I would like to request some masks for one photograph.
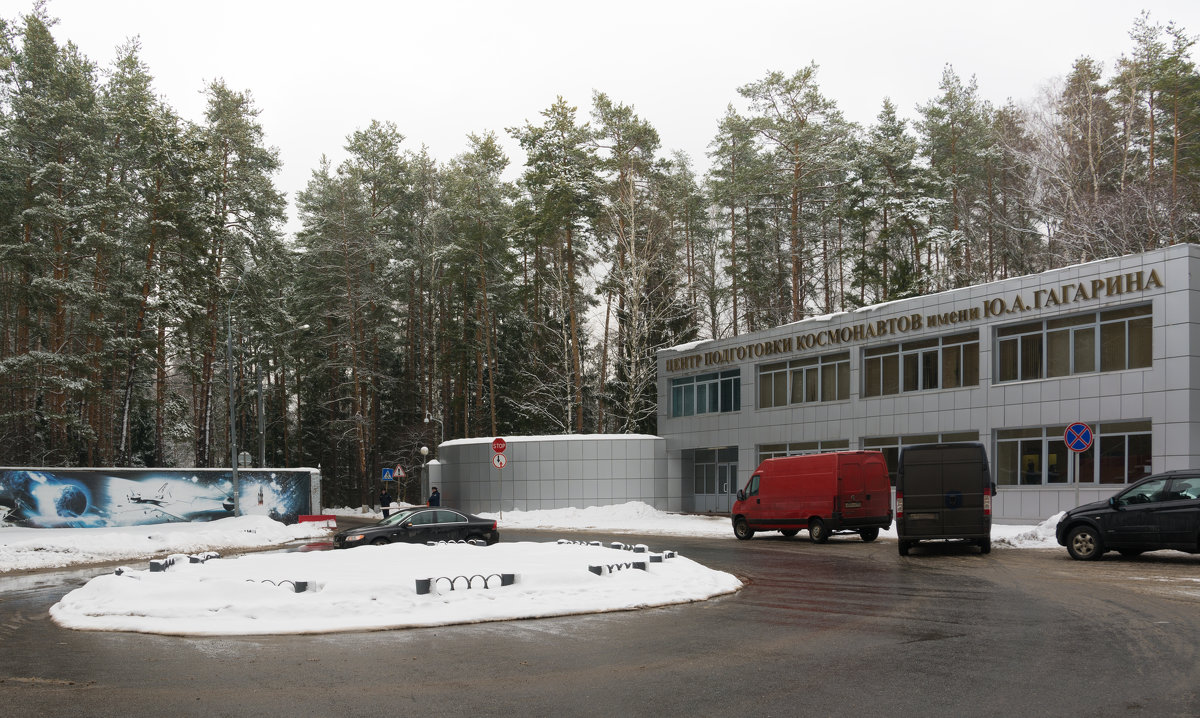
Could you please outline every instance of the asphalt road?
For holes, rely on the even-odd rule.
[[[850,535],[818,547],[801,536],[791,540],[761,534],[751,541],[572,533],[572,538],[643,542],[736,574],[748,584],[740,593],[704,602],[652,610],[412,630],[309,636],[198,639],[64,630],[49,621],[47,610],[60,596],[104,569],[0,576],[0,711],[11,716],[278,716],[291,715],[506,716],[1200,716],[1200,557],[1164,552],[1129,561],[1114,555],[1096,563],[1074,562],[1062,551],[996,549],[987,557],[969,548],[921,546],[902,559],[891,540],[865,544]],[[553,540],[563,533],[506,531],[503,540]]]

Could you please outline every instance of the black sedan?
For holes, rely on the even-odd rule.
[[[1082,505],[1067,512],[1057,525],[1056,536],[1058,543],[1066,547],[1071,557],[1080,560],[1096,560],[1107,551],[1114,550],[1129,558],[1147,551],[1170,549],[1200,554],[1200,471],[1169,472],[1146,478],[1104,501]]]
[[[499,534],[496,521],[442,507],[413,507],[400,510],[376,524],[363,527],[345,529],[336,533],[333,538],[333,548],[348,548],[365,545],[381,545],[395,542],[420,543],[431,541],[481,540],[490,545],[499,541]]]

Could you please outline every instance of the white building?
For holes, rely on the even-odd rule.
[[[1200,365],[1200,247],[1183,244],[1161,250],[1102,261],[806,320],[760,332],[663,350],[658,354],[658,434],[666,439],[668,483],[681,486],[683,511],[728,511],[734,494],[764,457],[837,449],[877,449],[885,452],[892,470],[902,445],[938,441],[980,440],[986,446],[999,492],[994,507],[997,520],[1041,520],[1080,502],[1103,498],[1148,473],[1200,466],[1200,393],[1194,389]],[[1088,424],[1096,436],[1092,447],[1078,456],[1078,474],[1063,432],[1074,421]]]

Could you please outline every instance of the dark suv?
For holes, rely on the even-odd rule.
[[[1200,471],[1190,470],[1164,473],[1143,479],[1105,501],[1082,505],[1067,512],[1057,525],[1056,536],[1058,543],[1066,547],[1071,557],[1078,560],[1095,560],[1111,549],[1129,558],[1147,551],[1170,549],[1200,554]]]

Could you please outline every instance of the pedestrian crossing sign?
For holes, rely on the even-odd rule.
[[[393,470],[389,468],[383,468],[382,471],[382,482],[389,482],[395,480]]]

